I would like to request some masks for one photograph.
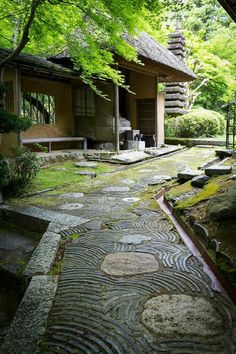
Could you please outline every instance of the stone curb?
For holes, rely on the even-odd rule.
[[[70,227],[77,226],[84,223],[90,220],[80,217],[74,216],[36,207],[12,207],[4,205],[0,205],[0,217],[10,220],[14,219],[18,223],[23,226],[25,226],[29,229],[34,231],[36,230],[40,232],[46,232],[47,228],[51,222],[61,225]]]
[[[50,271],[53,264],[59,247],[59,242],[62,236],[58,233],[46,231],[44,234],[37,247],[34,251],[32,256],[23,274],[27,277],[31,277],[38,274],[42,274],[46,275]]]
[[[57,287],[57,277],[41,275],[33,277],[16,313],[0,350],[1,354],[38,354],[40,351],[40,342],[46,330],[46,324],[49,313],[51,309],[53,300]]]

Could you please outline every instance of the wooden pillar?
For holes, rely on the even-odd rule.
[[[115,86],[115,148],[117,153],[118,153],[120,148],[119,133],[119,122],[120,118],[119,105],[119,87],[116,83]]]
[[[154,131],[155,140],[154,138],[155,144],[156,149],[158,146],[158,77],[156,77],[155,82],[155,133]]]
[[[20,116],[21,114],[21,76],[20,69],[16,67],[15,69],[16,75],[15,93],[16,101],[16,114]],[[22,133],[19,133],[17,137],[19,146],[22,146]]]

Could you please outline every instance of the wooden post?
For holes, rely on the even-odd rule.
[[[118,153],[120,148],[119,133],[119,122],[120,118],[119,105],[119,87],[116,83],[115,86],[115,148],[117,153]]]
[[[16,114],[20,116],[21,114],[21,76],[20,69],[18,68],[16,68],[16,85],[15,89],[16,93],[15,98],[16,96]],[[22,145],[22,133],[19,133],[17,139],[18,137],[18,143],[21,147]]]
[[[158,77],[156,77],[155,84],[155,133],[154,131],[155,137],[155,145],[156,149],[158,146],[158,142],[159,144],[158,139]]]

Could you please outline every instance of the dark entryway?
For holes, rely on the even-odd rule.
[[[155,99],[140,99],[138,100],[137,101],[137,127],[143,135],[143,139],[146,143],[146,147],[150,147],[154,146],[154,141],[153,137],[155,133]]]

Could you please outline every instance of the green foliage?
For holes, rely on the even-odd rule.
[[[77,0],[69,1],[65,0],[55,1],[42,0],[37,10],[36,16],[30,30],[30,40],[25,48],[25,52],[46,56],[60,53],[64,51],[68,52],[72,56],[75,68],[79,70],[81,74],[81,78],[88,84],[95,89],[94,79],[111,79],[115,82],[124,85],[124,79],[121,72],[117,69],[115,55],[121,56],[130,61],[132,60],[137,61],[136,50],[126,43],[122,35],[127,32],[134,34],[136,30],[150,29],[150,16],[154,13],[160,13],[166,1],[156,0],[131,0],[127,1],[107,0]],[[0,47],[15,48],[20,40],[23,32],[24,26],[28,18],[29,10],[33,0],[2,0],[0,4],[1,21],[0,24]],[[161,26],[160,22],[156,22],[156,28]]]
[[[37,173],[40,169],[39,162],[35,153],[31,152],[30,150],[25,147],[17,147],[13,149],[13,158],[10,164],[10,168],[9,181],[7,185],[4,189],[4,193],[7,195],[17,195],[22,193],[25,189],[31,180],[35,177]]]
[[[225,122],[224,118],[220,113],[208,110],[202,109],[196,109],[185,115],[172,118],[167,118],[165,121],[165,132],[167,137],[177,137],[190,138],[209,137],[213,137],[217,135],[223,134],[225,129]]]
[[[9,181],[9,176],[10,172],[9,169],[9,165],[7,161],[4,157],[4,156],[0,154],[0,189],[1,189],[7,185]]]
[[[0,107],[0,133],[3,134],[8,134],[12,132],[19,133],[26,130],[31,127],[32,123],[30,118],[28,117],[24,117],[9,113],[4,109]]]

